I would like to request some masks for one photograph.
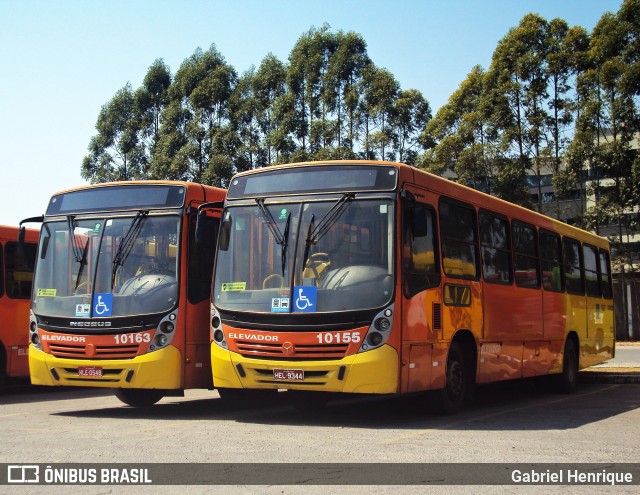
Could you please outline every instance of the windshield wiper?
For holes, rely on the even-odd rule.
[[[69,232],[71,239],[71,246],[75,261],[81,264],[86,254],[86,250],[88,245],[88,239],[83,247],[77,239],[75,235],[75,217],[70,215],[67,218],[67,223]]]
[[[87,263],[86,257],[89,243],[89,236],[87,239],[83,247],[80,242],[76,237],[75,232],[75,217],[70,214],[67,218],[67,222],[70,238],[70,243],[75,261],[80,264],[76,278],[74,290],[77,290],[84,271],[84,268]]]
[[[322,219],[318,223],[315,227],[315,215],[312,214],[305,243],[305,251],[302,266],[305,266],[308,259],[309,252],[312,245],[316,245],[327,233],[340,217],[348,205],[355,197],[355,193],[344,193],[340,199],[330,208]]]
[[[291,216],[291,212],[288,213],[284,233],[281,233],[275,220],[268,209],[264,204],[264,199],[256,199],[257,204],[263,217],[267,224],[277,244],[281,245],[282,249],[282,274],[284,277],[285,271],[287,254],[289,233]]]
[[[139,210],[126,233],[122,238],[113,260],[111,287],[113,289],[118,268],[124,264],[133,247],[147,217],[149,212],[148,210]]]

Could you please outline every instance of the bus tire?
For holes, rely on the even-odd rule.
[[[579,362],[578,349],[575,340],[571,339],[568,339],[565,344],[563,359],[563,368],[561,373],[556,378],[556,388],[559,393],[568,394],[573,393],[577,387],[577,379],[579,367]]]
[[[454,341],[451,345],[449,351],[446,368],[446,383],[443,389],[435,391],[434,396],[434,401],[435,411],[440,414],[449,415],[459,412],[468,400],[468,395],[470,398],[471,390],[470,371],[467,363],[465,359],[465,355],[460,345]]]
[[[116,397],[121,401],[126,404],[133,407],[148,407],[153,405],[163,398],[165,394],[165,391],[160,389],[140,389],[118,388],[115,392]]]

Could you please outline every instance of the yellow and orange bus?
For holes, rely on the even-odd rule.
[[[24,240],[18,248],[19,228],[14,226],[0,226],[0,391],[7,377],[29,377],[28,358],[28,349],[29,345],[28,334],[26,330],[29,320],[29,308],[38,235],[38,231],[34,229],[25,230]]]
[[[224,190],[194,183],[161,181],[137,181],[93,185],[59,192],[52,197],[42,221],[31,306],[29,364],[32,384],[56,386],[90,386],[115,388],[117,397],[130,406],[150,406],[166,395],[179,395],[186,388],[211,388],[209,321],[209,304],[213,259]],[[196,238],[196,223],[202,230]]]
[[[242,395],[241,389],[286,389],[312,407],[322,402],[329,392],[396,394],[428,391],[442,412],[454,412],[470,399],[476,384],[519,378],[553,374],[562,390],[573,391],[579,369],[614,357],[614,326],[609,244],[605,239],[401,163],[349,161],[294,164],[240,173],[231,180],[222,217],[211,305],[211,356],[214,383],[222,397]]]

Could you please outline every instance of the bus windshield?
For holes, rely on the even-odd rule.
[[[253,205],[230,206],[224,211],[219,247],[214,292],[216,305],[223,310],[281,313],[298,312],[328,312],[378,308],[391,301],[393,289],[393,227],[394,211],[393,202],[388,199],[356,199],[352,193],[326,201],[270,203],[258,198]]]
[[[156,313],[172,309],[176,305],[178,294],[177,273],[178,265],[177,260],[180,219],[177,215],[151,216],[143,210],[129,216],[109,218],[76,219],[70,215],[66,221],[56,221],[43,224],[38,254],[36,277],[33,295],[33,308],[39,315],[78,318],[125,316]]]

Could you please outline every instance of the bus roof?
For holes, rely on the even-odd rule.
[[[247,176],[262,173],[269,170],[279,170],[304,167],[351,165],[363,165],[381,167],[396,167],[400,172],[400,179],[398,187],[402,189],[403,183],[409,182],[431,192],[471,204],[481,209],[487,209],[514,219],[548,229],[563,235],[568,235],[600,247],[608,248],[609,244],[607,239],[596,234],[579,228],[526,208],[420,169],[404,163],[373,160],[327,160],[292,163],[272,166],[238,173],[234,178]]]

